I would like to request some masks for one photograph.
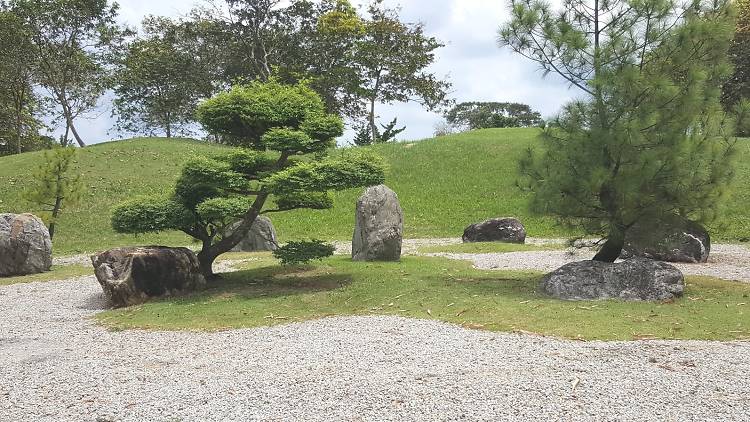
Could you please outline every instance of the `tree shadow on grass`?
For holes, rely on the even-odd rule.
[[[233,297],[245,300],[249,299],[282,297],[335,290],[350,285],[353,279],[352,275],[344,273],[336,273],[333,269],[315,266],[290,266],[284,267],[275,265],[264,267],[237,271],[223,274],[219,280],[210,284],[206,290],[182,298],[182,303],[199,302],[208,299]]]

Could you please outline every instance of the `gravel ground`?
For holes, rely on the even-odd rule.
[[[126,421],[367,420],[421,420],[706,421],[750,421],[750,342],[648,341],[622,342],[576,342],[523,334],[488,333],[438,322],[390,317],[357,317],[333,318],[274,327],[209,333],[128,331],[112,333],[96,325],[90,318],[105,307],[100,287],[92,276],[73,280],[0,286],[0,421]],[[588,250],[572,256],[561,250],[502,254],[440,254],[451,258],[472,260],[477,267],[551,270],[569,261],[588,258]],[[709,264],[680,266],[682,271],[750,281],[750,251],[741,246],[716,245]],[[405,251],[415,254],[419,246],[458,243],[458,238],[405,241]],[[223,262],[217,270],[227,270],[232,263]],[[74,256],[57,262],[78,262]]]
[[[131,331],[107,332],[88,318],[104,307],[99,286],[91,276],[76,280],[0,287],[0,421],[119,421],[374,420],[504,420],[629,421],[750,420],[750,342],[574,342],[521,334],[500,334],[470,330],[438,322],[387,317],[359,317],[333,318],[269,328],[208,333]]]
[[[433,253],[425,255],[472,261],[475,267],[480,269],[507,270],[532,270],[551,271],[570,262],[591,259],[596,253],[586,248],[561,251],[540,251],[476,254],[448,253]],[[750,250],[742,245],[717,244],[712,246],[708,264],[690,264],[670,263],[687,275],[697,275],[710,276],[727,280],[750,282]]]

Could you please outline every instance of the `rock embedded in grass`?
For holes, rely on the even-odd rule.
[[[352,242],[352,259],[356,261],[398,261],[401,256],[403,233],[403,214],[397,194],[385,185],[378,185],[367,189],[357,202],[355,224],[355,229]]]
[[[52,244],[48,229],[39,218],[31,214],[7,214],[0,214],[0,276],[17,276],[41,273],[50,270],[52,263]]]
[[[526,231],[521,221],[515,218],[495,218],[471,225],[466,228],[462,237],[463,243],[480,242],[489,242],[494,241],[524,244],[526,237]]]
[[[623,258],[640,257],[669,262],[700,263],[707,262],[711,247],[710,236],[706,229],[698,223],[677,216],[661,221],[657,224],[635,224],[627,233],[622,255]]]
[[[278,248],[277,238],[275,229],[270,219],[264,216],[258,216],[251,226],[250,230],[243,240],[232,249],[233,252],[248,252],[273,251]],[[241,222],[237,222],[230,227],[228,233],[234,232]]]
[[[675,267],[666,263],[640,258],[636,258],[618,263],[609,263],[597,261],[580,261],[567,264],[545,276],[541,283],[541,290],[546,294],[559,299],[570,300],[592,300],[615,299],[630,301],[659,301],[670,300],[682,296],[685,286],[683,274]]]
[[[152,298],[176,295],[204,288],[207,282],[200,271],[199,261],[192,250],[185,248],[172,248],[156,246],[134,247],[113,249],[91,257],[96,276],[110,304],[115,307],[125,307],[143,303]]]

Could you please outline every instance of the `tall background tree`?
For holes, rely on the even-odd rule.
[[[34,51],[22,21],[18,16],[11,12],[0,8],[0,155],[22,152],[32,150],[39,144],[39,136],[41,104],[37,94],[34,90],[33,72],[34,58]]]
[[[215,76],[203,62],[205,56],[198,47],[190,24],[159,17],[149,17],[143,21],[144,36],[127,44],[120,59],[115,74],[115,112],[118,118],[118,127],[129,132],[164,133],[168,139],[176,133],[190,133],[189,128],[194,121],[194,116],[199,100],[210,97],[216,88]]]
[[[364,37],[357,43],[354,64],[357,69],[362,83],[357,92],[368,105],[367,116],[373,142],[376,142],[377,122],[376,104],[381,103],[389,104],[396,102],[417,102],[427,109],[432,110],[443,104],[448,94],[450,84],[429,71],[429,66],[434,64],[436,51],[444,45],[435,38],[426,35],[422,24],[406,24],[401,21],[397,10],[385,7],[382,0],[374,0],[367,8]]]
[[[46,89],[57,108],[60,120],[65,124],[66,138],[69,132],[80,146],[86,145],[75,125],[76,119],[95,108],[99,99],[110,85],[111,80],[108,67],[110,50],[114,43],[119,42],[122,32],[115,20],[118,8],[116,3],[111,3],[107,0],[10,0],[9,9],[22,19],[34,49],[35,64],[34,75],[38,83]]]
[[[607,239],[594,259],[611,262],[620,255],[626,233],[635,224],[656,224],[671,215],[706,221],[714,217],[734,173],[731,163],[734,143],[719,101],[722,86],[729,72],[727,52],[733,29],[733,11],[727,1],[695,0],[684,5],[668,0],[566,1],[562,11],[553,10],[549,4],[530,0],[512,0],[512,20],[500,30],[501,44],[536,62],[547,72],[555,72],[581,91],[585,98],[569,104],[542,135],[544,148],[530,152],[521,165],[523,181],[533,192],[532,206],[539,212],[556,216],[564,223],[582,228],[587,233]]]
[[[328,191],[380,184],[384,178],[383,166],[377,158],[355,153],[326,157],[326,153],[343,131],[343,123],[340,117],[326,113],[324,102],[315,92],[303,85],[287,86],[272,80],[266,83],[256,82],[224,92],[201,104],[198,110],[199,120],[209,132],[219,134],[240,148],[220,156],[197,158],[186,164],[171,197],[138,199],[124,204],[115,209],[112,219],[114,230],[125,233],[139,233],[170,229],[181,230],[201,242],[202,248],[198,255],[202,271],[208,278],[213,278],[212,264],[218,256],[230,250],[246,236],[256,218],[262,214],[302,209],[326,209],[334,206]],[[267,206],[272,200],[276,206]]]
[[[263,81],[273,76],[287,83],[305,81],[322,96],[329,112],[343,115],[354,122],[366,122],[373,138],[377,127],[375,106],[380,103],[407,102],[415,101],[432,110],[443,103],[450,85],[428,70],[435,60],[436,51],[443,45],[436,39],[427,35],[423,25],[402,23],[398,10],[386,7],[381,0],[374,0],[366,8],[365,16],[361,16],[348,0],[297,0],[287,3],[276,0],[224,0],[212,2],[215,7],[199,9],[193,15],[213,24],[213,28],[224,32],[225,51],[223,64],[225,81],[229,83],[257,80]]]

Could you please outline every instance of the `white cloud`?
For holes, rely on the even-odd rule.
[[[546,116],[554,115],[564,103],[570,100],[577,92],[568,88],[567,84],[559,78],[552,76],[544,78],[536,65],[506,49],[498,48],[496,40],[498,27],[508,19],[507,2],[499,0],[386,0],[389,5],[402,5],[402,19],[411,22],[421,22],[425,24],[427,32],[441,39],[447,45],[438,53],[438,59],[433,69],[439,76],[447,75],[453,84],[453,97],[459,101],[481,100],[490,101],[513,101],[527,103]],[[120,0],[121,22],[135,27],[145,15],[185,16],[192,7],[201,2],[194,0]],[[441,119],[438,115],[425,111],[415,104],[397,104],[378,108],[382,120],[389,121],[394,117],[399,117],[399,123],[407,126],[407,130],[400,137],[404,139],[421,139],[431,136],[434,124]],[[108,134],[114,124],[104,99],[102,107],[108,110],[93,119],[79,121],[79,130],[90,143],[120,137],[117,133]]]

